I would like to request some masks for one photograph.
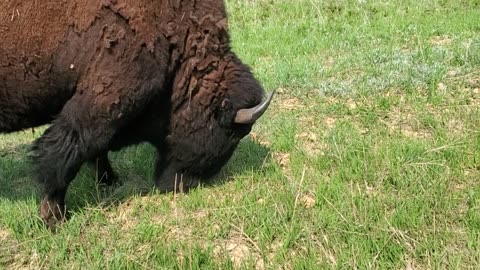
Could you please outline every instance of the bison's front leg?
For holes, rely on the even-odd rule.
[[[81,113],[82,109],[88,103],[88,99],[82,96],[74,96],[65,106],[60,115],[39,139],[34,142],[33,151],[33,158],[36,169],[36,178],[43,186],[45,194],[40,206],[40,216],[50,228],[53,228],[58,221],[64,219],[66,211],[65,202],[65,196],[69,184],[73,179],[84,162],[105,152],[114,133],[115,128],[107,123],[112,122],[107,118],[97,117],[88,113]]]
[[[44,189],[44,197],[40,206],[40,215],[48,227],[54,228],[57,223],[65,218],[66,209],[65,204],[65,194],[70,183],[74,178],[83,163],[99,157],[101,170],[112,171],[105,154],[108,150],[113,137],[122,126],[128,125],[128,120],[132,119],[138,109],[126,106],[130,100],[124,100],[125,108],[121,107],[109,110],[108,104],[96,103],[87,95],[75,95],[64,107],[60,115],[39,139],[35,141],[33,149],[33,156],[36,169],[36,177]],[[87,113],[84,108],[91,108]],[[113,115],[108,113],[114,111]],[[117,98],[114,103],[118,103]],[[122,98],[118,99],[123,102]]]

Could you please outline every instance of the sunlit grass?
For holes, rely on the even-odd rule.
[[[187,194],[159,194],[154,191],[152,180],[154,150],[146,144],[111,154],[115,169],[121,177],[122,185],[107,189],[96,187],[91,172],[83,169],[68,192],[67,201],[72,210],[72,217],[54,235],[45,229],[37,218],[38,198],[37,188],[31,181],[27,156],[28,144],[42,133],[42,129],[0,136],[0,267],[13,268],[123,269],[127,268],[196,269],[316,269],[321,268],[368,269],[473,269],[480,264],[480,109],[480,1],[396,1],[228,0],[229,23],[234,51],[250,66],[268,91],[276,89],[277,94],[269,110],[255,127],[251,135],[243,140],[235,154],[219,177],[219,183],[196,189]]]

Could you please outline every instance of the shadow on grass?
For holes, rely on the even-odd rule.
[[[232,157],[218,175],[211,179],[206,181],[205,184],[208,186],[215,186],[224,184],[235,179],[236,176],[244,174],[246,171],[257,170],[261,168],[268,156],[270,149],[265,146],[258,143],[250,139],[250,136],[242,140]]]
[[[156,192],[152,179],[153,166],[155,157],[155,150],[149,145],[135,146],[111,155],[115,170],[119,175],[120,183],[110,187],[98,186],[94,180],[94,174],[85,165],[70,186],[67,195],[67,202],[71,211],[75,212],[89,205],[110,205],[127,200],[133,196],[146,195]],[[40,202],[40,186],[32,180],[31,171],[32,165],[28,158],[29,144],[22,144],[9,148],[0,150],[0,197],[13,201],[18,200],[25,200],[33,198]],[[241,141],[232,157],[222,170],[214,178],[202,181],[203,186],[212,188],[223,184],[248,171],[260,169],[270,150],[247,137]]]
[[[111,154],[112,163],[120,178],[120,184],[109,187],[98,186],[94,178],[94,173],[85,165],[71,184],[67,193],[66,201],[70,216],[81,212],[90,206],[103,208],[115,207],[119,204],[135,196],[142,196],[160,193],[154,187],[152,179],[153,166],[155,158],[155,150],[149,145],[134,146],[119,152]],[[37,200],[37,206],[41,199],[40,186],[32,180],[31,170],[32,164],[28,157],[29,144],[19,144],[4,148],[0,148],[0,199],[5,199],[12,202]],[[230,160],[217,176],[212,179],[201,182],[204,187],[211,188],[224,184],[247,172],[261,168],[270,150],[247,137],[241,142]],[[31,219],[37,226],[41,226],[41,219]],[[33,216],[37,209],[31,209]]]
[[[34,197],[38,197],[39,186],[32,180],[31,173],[32,165],[28,157],[28,150],[31,146],[28,144],[18,144],[13,147],[9,147],[0,149],[0,198],[5,198],[11,200],[23,200]]]
[[[101,187],[97,185],[93,179],[93,173],[88,170],[85,166],[72,184],[67,195],[67,202],[70,201],[69,209],[73,212],[79,211],[89,205],[94,205],[114,206],[123,202],[134,196],[143,196],[161,192],[155,189],[152,177],[155,157],[155,150],[150,145],[141,145],[137,147],[131,147],[111,155],[114,169],[118,174],[120,183],[111,187]],[[248,171],[259,169],[262,165],[267,157],[270,150],[266,147],[259,144],[247,137],[241,141],[229,162],[222,169],[213,179],[202,180],[201,185],[205,187],[213,188],[235,179],[235,176],[240,175]],[[188,189],[184,191],[188,194]]]

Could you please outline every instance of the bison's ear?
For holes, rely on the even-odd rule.
[[[232,103],[228,98],[224,98],[221,102],[216,112],[216,118],[219,122],[221,126],[226,127],[230,127],[236,114],[233,108],[233,104]]]

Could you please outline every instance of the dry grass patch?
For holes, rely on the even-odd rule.
[[[4,269],[42,269],[42,261],[40,257],[35,249],[28,251],[22,244],[18,242],[14,239],[9,231],[4,229],[0,228],[0,239],[1,243],[0,248],[0,268],[5,267]]]
[[[276,94],[274,100],[273,98],[272,104],[274,109],[272,109],[273,113],[278,112],[301,110],[307,108],[308,104],[299,98],[291,94],[292,90],[284,88],[279,88],[275,90]]]
[[[395,107],[392,111],[387,114],[388,115],[381,120],[389,129],[392,133],[399,132],[403,135],[407,137],[414,138],[431,138],[432,134],[430,130],[422,126],[416,115],[411,108],[406,107],[406,108]]]
[[[446,123],[446,128],[449,133],[453,134],[458,136],[464,134],[465,128],[464,122],[458,119],[455,119],[451,118],[453,119],[448,119]]]
[[[0,241],[3,242],[10,238],[10,234],[9,231],[8,231],[4,229],[0,228]]]
[[[287,110],[296,110],[304,108],[305,106],[300,99],[291,96],[289,97],[282,97],[282,98],[278,105],[279,109],[283,111]]]
[[[324,120],[324,122],[327,128],[330,130],[334,127],[336,122],[337,122],[337,119],[332,117],[326,117]]]
[[[239,269],[248,264],[253,263],[255,269],[265,269],[263,260],[256,242],[246,235],[244,231],[235,225],[231,224],[232,228],[228,236],[224,239],[218,238],[211,241],[207,239],[203,229],[207,226],[217,233],[220,231],[220,225],[211,220],[213,211],[218,211],[221,209],[202,209],[198,211],[185,211],[183,207],[179,205],[177,201],[182,195],[178,195],[179,197],[170,201],[170,212],[165,214],[152,216],[150,220],[152,224],[161,224],[167,227],[165,234],[161,236],[167,243],[182,243],[183,248],[177,250],[177,259],[180,265],[184,265],[189,254],[189,250],[194,246],[198,246],[205,250],[213,246],[213,254],[220,260],[226,256],[231,260],[235,269]],[[129,217],[132,220],[136,219],[131,215],[133,206],[129,203],[125,203],[119,207],[124,214],[118,220],[124,220]],[[143,245],[138,248],[148,251],[154,248],[150,245]],[[140,223],[137,221],[129,221],[132,227]],[[199,230],[194,228],[202,228]]]
[[[116,225],[123,231],[129,231],[133,228],[138,225],[139,221],[134,214],[134,209],[133,204],[135,199],[130,199],[121,203],[116,207],[115,211],[110,211],[106,213],[107,218],[110,223]]]
[[[290,155],[291,154],[287,153],[274,152],[273,154],[272,152],[273,158],[279,165],[280,165],[282,169],[287,170],[290,163]]]
[[[438,46],[443,46],[448,45],[452,43],[452,39],[447,35],[443,35],[441,36],[435,36],[431,37],[429,41],[431,45]]]
[[[271,144],[271,142],[266,139],[265,136],[263,136],[260,134],[256,132],[252,131],[249,135],[252,141],[259,144],[260,145],[265,147],[269,147]]]
[[[316,203],[316,199],[314,195],[315,194],[310,193],[306,193],[306,194],[301,195],[300,200],[302,206],[307,209],[314,207]]]
[[[329,147],[328,146],[327,144],[322,141],[324,140],[318,138],[317,133],[310,131],[303,131],[295,136],[297,142],[301,147],[304,152],[310,156],[315,157],[322,156],[325,154],[325,150]]]
[[[406,256],[405,259],[405,270],[417,270],[430,269],[427,267],[419,265],[415,260],[414,260],[408,256]]]
[[[214,241],[214,247],[213,251],[216,257],[224,257],[225,254],[227,254],[229,259],[231,260],[235,269],[239,269],[243,266],[252,261],[255,269],[265,269],[265,263],[261,255],[257,243],[241,232],[235,232],[230,235],[227,239],[218,239]]]

